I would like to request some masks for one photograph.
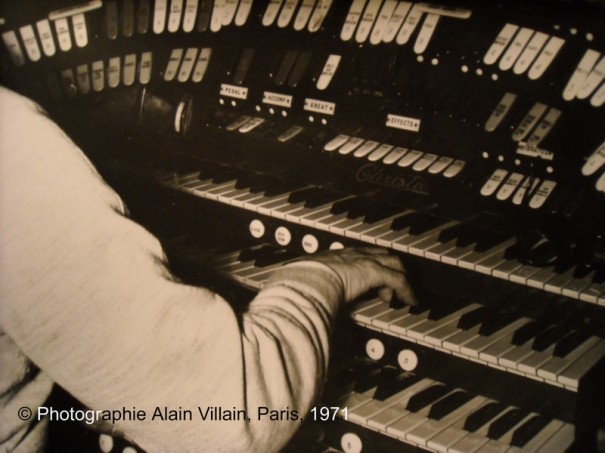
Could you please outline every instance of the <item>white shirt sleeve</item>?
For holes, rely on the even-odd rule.
[[[118,422],[117,428],[148,451],[201,451],[211,447],[213,451],[267,451],[280,449],[301,423],[292,419],[293,411],[303,418],[317,396],[325,377],[331,326],[343,290],[341,281],[326,267],[317,263],[302,263],[279,270],[250,305],[248,310],[239,321],[228,303],[212,291],[176,283],[165,266],[161,245],[149,232],[123,215],[124,209],[119,196],[106,185],[82,153],[33,103],[0,87],[0,325],[24,353],[50,377],[91,408],[100,410],[137,409],[146,412],[146,420]],[[202,421],[198,409],[244,410],[249,420]],[[156,410],[192,410],[192,420],[170,421],[152,418]],[[280,420],[258,417],[259,408],[281,412]]]

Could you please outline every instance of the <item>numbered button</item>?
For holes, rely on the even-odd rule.
[[[353,433],[347,433],[342,436],[341,441],[341,447],[345,453],[361,453],[363,445],[361,439],[357,434]]]
[[[373,360],[379,360],[384,357],[385,351],[385,347],[382,341],[374,338],[369,340],[366,344],[366,355]]]
[[[404,349],[399,353],[397,358],[399,366],[405,371],[411,371],[415,370],[418,364],[418,358],[417,354],[413,351],[409,349]]]
[[[99,437],[99,446],[100,450],[104,453],[108,453],[111,452],[114,446],[114,441],[112,437],[106,434],[101,434]]]
[[[290,231],[285,227],[281,226],[276,229],[275,234],[275,238],[277,243],[282,246],[287,246],[291,241],[292,237]]]
[[[249,226],[249,230],[251,234],[253,237],[258,239],[263,237],[265,233],[265,227],[262,221],[258,220],[259,219],[255,219],[253,220],[252,220]]]

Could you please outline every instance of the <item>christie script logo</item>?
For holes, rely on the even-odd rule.
[[[358,169],[355,177],[358,182],[369,182],[378,185],[412,192],[424,195],[428,195],[429,184],[419,175],[410,175],[398,173],[397,174],[391,173],[383,167],[375,164],[366,164]]]

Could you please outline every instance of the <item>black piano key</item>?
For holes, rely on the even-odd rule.
[[[442,243],[448,242],[452,240],[460,238],[463,235],[468,234],[470,237],[476,230],[469,225],[464,223],[458,223],[440,232],[437,240]]]
[[[597,269],[593,278],[593,283],[595,283],[600,284],[605,283],[605,267],[601,267]]]
[[[433,320],[437,321],[461,309],[460,304],[450,303],[444,303],[436,305],[430,308],[430,312],[428,318],[429,320]]]
[[[436,401],[451,391],[451,389],[443,384],[436,384],[430,387],[411,397],[406,407],[407,410],[411,412],[417,412],[425,407],[430,404]]]
[[[353,390],[358,393],[362,393],[367,391],[377,386],[378,380],[385,371],[378,363],[373,363],[374,366],[364,366],[359,369],[355,369],[355,382]],[[362,373],[363,370],[366,373]]]
[[[536,336],[532,345],[532,349],[539,351],[543,351],[549,347],[554,344],[568,333],[568,329],[558,326],[551,326]]]
[[[405,229],[410,227],[415,222],[420,220],[425,214],[418,212],[411,212],[413,213],[406,214],[396,218],[391,224],[391,230],[397,231]]]
[[[474,397],[466,391],[456,391],[434,404],[429,411],[429,418],[439,420],[450,413],[469,401]]]
[[[366,213],[364,217],[364,223],[371,224],[383,219],[385,219],[396,214],[401,211],[401,208],[394,206],[388,206],[382,205],[380,209],[374,209]]]
[[[288,261],[299,256],[295,252],[285,249],[279,249],[273,253],[269,253],[255,258],[254,262],[257,267],[265,267],[282,262]]]
[[[481,325],[479,329],[479,334],[483,336],[489,336],[508,325],[520,319],[520,316],[514,313],[504,312],[500,312],[485,320]]]
[[[555,356],[564,357],[591,337],[591,335],[587,332],[582,332],[574,330],[564,337],[558,341],[555,347],[553,354]]]
[[[409,373],[401,373],[400,370],[395,370],[397,373],[384,379],[381,377],[373,398],[377,400],[382,401],[402,391],[420,380],[422,377]]]
[[[410,227],[410,235],[419,235],[430,230],[439,226],[446,222],[443,220],[428,214],[427,213],[424,217],[413,223]]]
[[[458,328],[465,330],[471,329],[473,327],[479,324],[489,317],[493,314],[493,309],[486,306],[482,306],[478,308],[461,316],[458,322]]]
[[[276,249],[273,245],[265,244],[259,247],[250,248],[241,250],[237,259],[242,262],[252,261],[262,256],[267,254],[274,253]]]
[[[334,215],[342,214],[350,211],[355,208],[355,205],[362,202],[362,200],[358,198],[350,198],[335,202],[331,208],[330,212]]]
[[[528,415],[528,413],[518,408],[515,408],[510,410],[503,414],[490,424],[487,436],[493,439],[498,439],[511,430],[511,429]]]
[[[499,402],[492,402],[483,406],[468,416],[464,423],[463,429],[469,432],[475,432],[506,409],[508,406]]]
[[[518,329],[514,332],[512,340],[512,344],[519,346],[530,340],[543,331],[549,327],[548,321],[544,320],[536,320],[528,323]]]
[[[539,433],[543,428],[547,426],[550,420],[537,414],[536,416],[532,417],[515,430],[512,437],[511,444],[513,446],[521,448]]]

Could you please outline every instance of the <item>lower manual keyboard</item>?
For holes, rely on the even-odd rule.
[[[577,392],[580,380],[594,365],[605,357],[605,339],[589,333],[570,330],[552,333],[554,328],[547,324],[534,329],[535,319],[522,316],[513,316],[498,312],[487,317],[481,312],[487,309],[479,303],[471,303],[433,319],[431,310],[408,306],[392,307],[379,299],[371,299],[360,302],[352,310],[349,315],[356,324],[433,349],[502,370]],[[254,289],[259,289],[273,271],[295,257],[282,250],[265,245],[256,247],[246,254],[236,250],[216,258],[213,264],[221,272],[230,278]],[[534,331],[529,335],[525,335],[521,342],[515,340],[523,330]],[[536,343],[545,341],[548,347],[536,348]],[[474,317],[478,318],[468,326],[463,324]]]
[[[346,408],[346,417],[348,421],[430,451],[458,453],[469,452],[562,452],[567,450],[574,441],[574,426],[560,420],[548,418],[539,414],[502,403],[481,395],[474,395],[463,389],[455,388],[429,378],[422,378],[407,372],[400,372],[391,367],[368,369],[367,364],[362,370],[348,369],[350,384],[345,386],[345,392],[336,403],[339,408]]]
[[[474,244],[459,246],[455,240],[440,242],[439,234],[460,224],[455,221],[446,221],[433,226],[420,234],[413,234],[410,227],[393,231],[394,222],[417,215],[413,210],[402,209],[398,212],[389,212],[382,218],[367,220],[362,216],[351,219],[345,213],[333,214],[334,206],[346,204],[353,205],[356,197],[349,195],[336,193],[319,198],[319,202],[310,207],[304,201],[292,202],[293,195],[313,192],[314,188],[305,185],[272,181],[267,190],[259,189],[260,182],[254,188],[241,183],[241,176],[237,172],[225,170],[217,177],[197,171],[178,175],[172,173],[159,178],[160,183],[172,188],[187,192],[199,197],[239,207],[243,209],[341,236],[389,248],[509,281],[591,303],[605,306],[605,283],[593,279],[594,272],[582,278],[573,277],[573,270],[562,274],[557,272],[552,265],[543,269],[506,258],[506,250],[515,243],[514,238],[506,238],[484,250],[477,250]]]

